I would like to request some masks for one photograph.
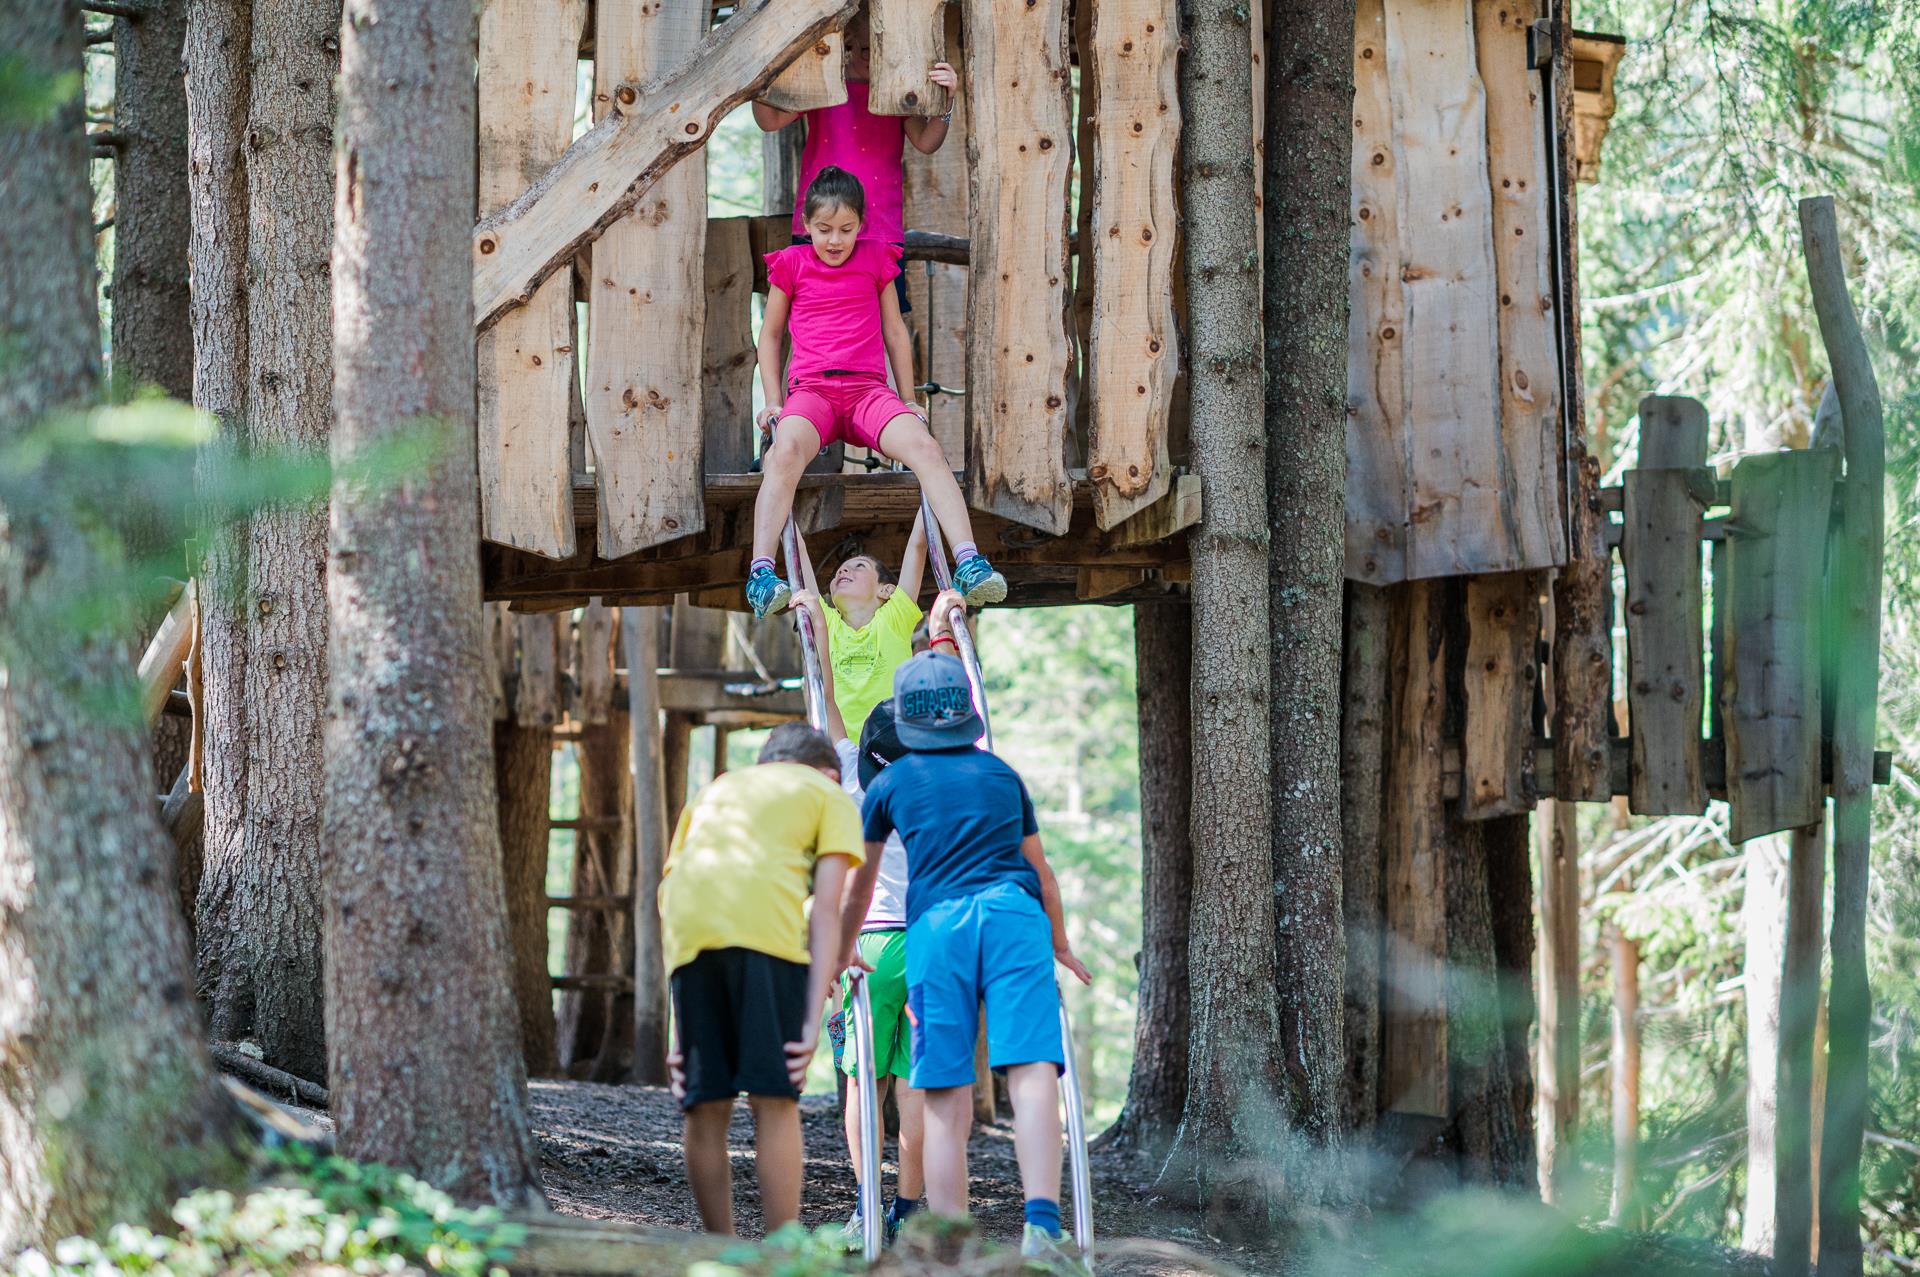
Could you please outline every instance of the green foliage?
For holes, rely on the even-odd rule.
[[[72,99],[81,87],[81,76],[78,69],[51,74],[44,73],[19,53],[0,53],[0,125],[16,128],[31,127],[40,123]]]
[[[497,1209],[461,1209],[445,1194],[403,1172],[316,1153],[298,1144],[269,1152],[274,1181],[240,1195],[224,1190],[201,1190],[179,1201],[171,1213],[178,1231],[159,1233],[131,1224],[114,1225],[103,1241],[72,1237],[54,1245],[51,1255],[28,1250],[12,1266],[13,1277],[101,1277],[109,1273],[154,1274],[158,1277],[212,1277],[223,1273],[290,1274],[323,1264],[363,1275],[425,1268],[455,1277],[504,1277],[503,1266],[525,1238],[525,1227],[504,1221]]]

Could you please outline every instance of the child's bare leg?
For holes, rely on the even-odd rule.
[[[890,420],[882,431],[879,439],[881,450],[888,458],[906,465],[915,475],[941,529],[947,537],[950,553],[960,545],[974,540],[970,517],[964,497],[940,446],[916,415],[902,412]]]
[[[1062,1154],[1062,1133],[1057,1066],[1048,1061],[1011,1066],[1006,1072],[1009,1097],[1013,1107],[1016,1151],[1025,1197],[1058,1201],[1060,1193]]]
[[[923,1157],[928,1206],[936,1214],[953,1217],[964,1217],[969,1211],[967,1149],[972,1123],[972,1086],[929,1088],[924,1093],[925,1135]]]
[[[906,1084],[904,1078],[895,1081],[895,1092],[899,1117],[899,1168],[896,1191],[899,1198],[918,1199],[925,1195],[926,1188],[923,1156],[925,1136],[925,1093]]]
[[[724,1234],[733,1233],[730,1163],[727,1152],[727,1136],[734,1102],[729,1099],[698,1104],[684,1113],[683,1148],[688,1177],[704,1227],[710,1232]]]
[[[773,442],[762,458],[762,479],[755,505],[752,550],[752,558],[774,558],[792,506],[794,491],[805,468],[818,453],[820,436],[813,423],[802,417],[789,415],[782,417],[775,431]]]
[[[856,1178],[860,1176],[863,1168],[860,1118],[862,1097],[857,1074],[847,1074],[846,1078],[845,1095],[843,1106],[843,1125],[851,1162]]]
[[[750,1104],[754,1116],[757,1177],[760,1188],[765,1231],[770,1234],[782,1226],[798,1219],[804,1163],[802,1131],[797,1101],[790,1098],[751,1095]]]

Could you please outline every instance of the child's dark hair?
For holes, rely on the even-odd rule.
[[[762,764],[784,762],[838,771],[840,767],[839,757],[833,745],[824,734],[803,723],[789,722],[774,727],[756,760]]]
[[[848,171],[837,166],[829,165],[821,169],[807,188],[802,215],[808,222],[821,212],[836,207],[845,207],[864,222],[866,205],[864,189],[858,178]]]
[[[896,572],[875,556],[863,553],[851,555],[842,561],[842,565],[855,559],[865,559],[873,565],[878,580],[883,584],[898,585],[898,576]]]

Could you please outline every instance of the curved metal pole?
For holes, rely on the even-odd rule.
[[[859,1126],[861,1139],[860,1192],[859,1197],[862,1216],[864,1257],[869,1264],[878,1259],[884,1243],[884,1220],[881,1205],[881,1132],[875,1058],[872,1037],[872,1011],[866,972],[856,970],[850,973],[850,985],[853,992],[853,1023],[848,1025],[848,1036],[855,1048],[856,1076],[860,1093]]]
[[[817,730],[826,731],[827,722],[824,683],[817,637],[813,631],[811,610],[803,607],[794,610],[803,655],[804,695],[809,723]],[[799,560],[797,527],[790,516],[783,531],[783,548],[786,560],[787,578],[790,589],[796,593],[803,587],[804,579]]]
[[[966,620],[964,607],[956,607],[949,615],[949,625],[969,681],[974,707],[983,725],[982,747],[991,752],[993,748],[992,729],[985,695],[983,671]],[[921,505],[921,515],[927,538],[928,559],[938,591],[953,588],[943,537],[929,505],[923,494]]]
[[[1064,1101],[1066,1113],[1067,1140],[1073,1195],[1072,1201],[1074,1238],[1090,1271],[1092,1266],[1094,1242],[1090,1164],[1079,1070],[1073,1044],[1071,1023],[1063,990],[1060,1002],[1060,1025],[1062,1034],[1064,1065]]]

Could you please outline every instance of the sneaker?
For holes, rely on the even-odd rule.
[[[842,1244],[850,1252],[863,1251],[865,1242],[864,1227],[864,1217],[861,1209],[857,1204],[842,1230]]]
[[[1028,1267],[1039,1267],[1049,1271],[1085,1277],[1092,1272],[1078,1249],[1063,1235],[1050,1234],[1038,1225],[1027,1223],[1024,1229],[1020,1252]]]
[[[896,1197],[891,1203],[885,1219],[885,1240],[888,1245],[892,1245],[907,1221],[924,1209],[924,1201],[915,1201],[903,1205],[902,1199]]]
[[[1009,586],[1003,575],[997,572],[983,555],[976,554],[958,566],[953,577],[953,587],[962,594],[969,607],[1002,602],[1007,596]]]
[[[763,617],[772,612],[777,612],[786,608],[791,598],[791,590],[788,584],[771,569],[763,566],[751,573],[745,587],[746,596],[757,617]],[[1004,582],[1001,587],[1004,595]]]

